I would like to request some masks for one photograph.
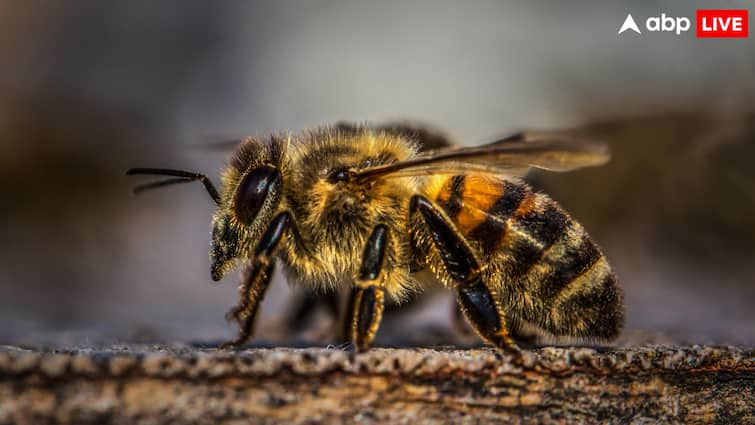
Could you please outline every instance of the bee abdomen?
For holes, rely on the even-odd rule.
[[[510,290],[516,292],[514,298],[531,317],[524,318],[558,335],[612,338],[618,333],[622,320],[621,295],[610,267],[600,250],[580,225],[576,222],[554,201],[545,195],[533,192],[528,186],[522,183],[468,175],[449,178],[445,181],[436,199],[470,243],[476,246],[483,262],[495,265],[494,269],[506,276],[498,276],[513,286]]]
[[[546,329],[558,335],[583,336],[606,338],[612,338],[617,335],[623,320],[621,297],[614,275],[606,259],[581,226],[575,223],[551,249],[543,255],[542,260],[531,269],[526,278],[534,297],[541,300],[543,324]]]
[[[481,257],[488,258],[505,248],[519,261],[512,266],[520,271],[511,270],[517,274],[524,273],[563,232],[570,222],[569,218],[555,203],[545,196],[534,192],[525,184],[508,180],[492,179],[480,176],[465,176],[461,175],[447,179],[439,192],[436,200],[470,242],[478,246]]]
[[[513,274],[512,278],[521,277],[532,283],[528,289],[539,299],[549,303],[570,285],[578,284],[577,278],[583,276],[597,264],[603,260],[603,256],[592,240],[587,236],[579,225],[572,222],[555,243],[541,254],[540,259],[534,263],[522,274]]]

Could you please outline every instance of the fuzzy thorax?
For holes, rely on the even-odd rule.
[[[213,240],[212,244],[213,278],[219,278],[233,268],[237,261],[247,259],[273,216],[282,211],[291,213],[296,230],[287,235],[278,254],[292,281],[315,289],[329,289],[352,284],[358,272],[365,244],[372,229],[379,224],[387,225],[390,243],[386,253],[382,283],[390,298],[402,298],[413,284],[409,275],[410,251],[407,224],[409,199],[418,189],[418,182],[412,178],[394,179],[360,183],[331,178],[336,170],[357,170],[404,160],[415,155],[416,149],[412,141],[394,134],[378,132],[362,127],[348,130],[326,127],[297,136],[276,136],[264,141],[251,139],[243,141],[223,175],[224,188],[221,205],[213,220]],[[272,166],[281,171],[282,181],[279,195],[263,206],[252,222],[242,223],[238,218],[238,192],[245,175],[262,166]]]

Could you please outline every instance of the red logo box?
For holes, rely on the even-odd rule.
[[[747,9],[739,10],[712,10],[698,9],[696,12],[696,32],[697,38],[747,38],[749,25]]]

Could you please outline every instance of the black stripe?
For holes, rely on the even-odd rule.
[[[443,209],[451,220],[454,222],[462,207],[466,175],[454,175],[446,185],[450,185],[449,191],[449,197],[448,201],[439,204]],[[444,188],[441,190],[445,190],[445,186]]]
[[[541,260],[544,254],[552,244],[561,238],[571,222],[570,218],[558,208],[554,202],[544,197],[545,207],[541,212],[534,209],[523,215],[516,218],[516,226],[537,241],[536,245],[526,238],[518,238],[510,243],[510,250],[512,255],[511,276],[520,276],[528,273],[531,268]]]
[[[497,217],[503,220],[507,220],[519,207],[529,190],[525,185],[504,181],[504,191],[501,197],[496,200],[490,212],[494,212]]]
[[[535,239],[542,245],[544,250],[549,248],[563,233],[571,221],[568,216],[551,200],[543,197],[541,201],[546,205],[542,212],[534,209],[523,215],[517,218],[516,225]]]
[[[560,306],[559,311],[563,328],[562,332],[568,332],[575,322],[583,322],[585,326],[580,336],[591,336],[609,339],[616,337],[623,323],[623,313],[620,295],[614,274],[610,273],[600,279],[600,283],[573,294]]]
[[[583,233],[581,242],[575,247],[570,244],[563,255],[551,264],[551,273],[543,278],[537,291],[537,298],[547,302],[555,297],[568,285],[576,278],[593,266],[602,256],[598,248],[592,240],[587,235]]]
[[[518,208],[529,192],[529,189],[525,186],[507,181],[503,181],[503,190],[501,194],[492,205],[489,211],[486,211],[487,215],[485,220],[469,232],[469,238],[478,241],[483,252],[488,255],[493,253],[498,247],[504,236],[506,228],[505,222]]]
[[[541,260],[545,251],[524,237],[508,237],[506,250],[509,255],[508,266],[509,273],[512,278],[515,277],[526,275],[533,266]]]

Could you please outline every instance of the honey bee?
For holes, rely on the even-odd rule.
[[[378,330],[386,300],[400,302],[421,289],[426,271],[454,293],[462,314],[481,339],[504,351],[518,353],[517,337],[526,329],[534,328],[552,336],[610,340],[617,336],[623,323],[622,294],[606,258],[581,226],[547,195],[534,191],[520,179],[531,167],[559,172],[607,163],[609,154],[603,145],[577,143],[561,133],[521,133],[478,147],[453,147],[443,135],[422,128],[403,125],[376,126],[340,124],[318,128],[298,135],[275,134],[263,139],[249,138],[240,142],[222,175],[223,189],[220,193],[205,175],[178,170],[139,168],[128,170],[129,175],[162,175],[170,178],[137,186],[136,192],[177,183],[201,181],[218,208],[212,219],[211,277],[216,282],[242,262],[246,266],[242,276],[240,303],[226,315],[240,324],[239,337],[220,347],[237,347],[251,339],[255,317],[278,260],[291,281],[322,292],[351,288],[348,335],[358,352],[368,350]]]

